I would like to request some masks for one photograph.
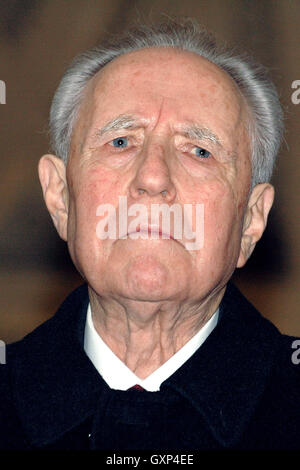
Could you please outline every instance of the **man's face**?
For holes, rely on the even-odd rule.
[[[108,64],[88,84],[73,134],[69,161],[67,166],[68,204],[67,234],[60,233],[67,240],[72,259],[89,284],[99,295],[150,301],[171,299],[178,301],[203,299],[210,293],[226,284],[237,264],[240,252],[243,218],[250,186],[251,167],[249,145],[246,127],[248,118],[246,105],[233,81],[221,70],[196,54],[167,49],[148,49],[124,55]],[[178,204],[184,209],[185,204],[202,204],[204,209],[204,234],[203,247],[193,250],[186,249],[186,240],[162,239],[111,239],[101,240],[97,234],[97,209],[101,204],[111,203],[119,214],[119,196],[127,196],[127,206],[138,203],[145,205],[150,210],[152,204]]]

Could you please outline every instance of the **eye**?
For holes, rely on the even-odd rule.
[[[129,142],[128,143],[128,138],[124,137],[119,137],[112,140],[112,145],[116,148],[120,148],[122,149],[127,147]]]
[[[195,147],[192,152],[197,156],[202,158],[206,158],[210,157],[211,153],[205,149],[201,147]]]

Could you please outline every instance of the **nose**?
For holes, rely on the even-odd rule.
[[[163,143],[149,143],[144,149],[140,157],[140,162],[130,188],[131,196],[135,199],[140,198],[140,195],[146,195],[153,198],[163,197],[164,201],[169,203],[175,198],[176,190],[173,182],[171,176],[170,161],[168,161],[168,151],[167,146]]]

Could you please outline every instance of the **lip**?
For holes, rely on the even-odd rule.
[[[127,235],[128,236],[135,233],[142,233],[147,234],[150,238],[152,233],[153,236],[154,235],[159,235],[159,238],[166,237],[162,239],[173,239],[174,241],[174,238],[170,233],[162,231],[160,227],[152,226],[148,226],[144,227],[139,227],[135,230],[128,232]]]

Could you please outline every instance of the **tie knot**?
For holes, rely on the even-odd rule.
[[[144,391],[145,389],[139,385],[137,384],[133,386],[128,389],[129,390],[135,389],[140,391]]]

